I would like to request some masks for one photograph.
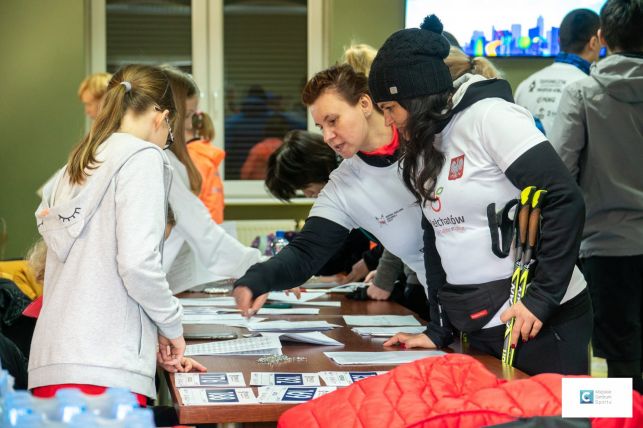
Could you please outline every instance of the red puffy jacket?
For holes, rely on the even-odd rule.
[[[400,366],[385,374],[360,381],[352,385],[291,409],[284,413],[279,420],[278,428],[349,427],[379,427],[383,428],[406,427],[420,428],[437,427],[477,427],[498,424],[536,416],[560,416],[562,412],[561,405],[561,374],[543,374],[522,380],[508,381],[498,378],[472,357],[461,354],[448,354],[444,356],[428,358]],[[633,418],[608,418],[592,420],[592,427],[643,427],[643,400],[640,394],[633,392]]]

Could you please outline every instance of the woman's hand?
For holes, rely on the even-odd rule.
[[[523,342],[533,338],[538,334],[542,327],[543,323],[530,311],[526,307],[523,303],[519,301],[506,310],[501,314],[500,319],[503,323],[507,323],[511,318],[515,317],[514,325],[511,335],[511,343],[512,349],[516,347],[519,337],[521,337]]]
[[[265,293],[254,299],[252,291],[247,286],[238,286],[234,288],[232,293],[235,299],[238,309],[240,309],[242,315],[249,318],[258,312],[258,311],[265,303],[268,297],[268,293]]]
[[[207,372],[207,368],[195,360],[189,357],[185,357],[177,364],[166,364],[162,362],[159,362],[159,365],[165,370],[172,373],[181,372],[185,372],[185,373],[193,371],[203,372]]]
[[[373,270],[368,273],[364,280],[364,282],[370,285],[374,279],[377,273],[377,270]]]
[[[342,285],[352,282],[358,281],[362,279],[367,275],[369,271],[367,266],[363,259],[361,259],[352,266],[351,272],[346,275],[337,275],[337,282]]]
[[[368,286],[367,291],[367,293],[368,297],[374,300],[387,300],[391,294],[391,292],[382,289],[376,286],[376,285],[372,283]]]
[[[383,344],[383,346],[390,346],[399,345],[404,348],[423,348],[436,349],[437,347],[429,338],[428,336],[422,333],[418,334],[397,333]]]
[[[294,287],[294,288],[287,290],[284,291],[285,295],[289,295],[289,293],[293,293],[298,301],[301,297],[301,288],[299,287]]]
[[[180,336],[174,339],[169,339],[159,334],[158,337],[158,355],[159,361],[166,363],[178,364],[178,363],[184,356],[186,344],[183,336]]]

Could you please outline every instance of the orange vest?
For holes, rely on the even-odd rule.
[[[202,184],[199,198],[208,209],[213,220],[219,224],[223,222],[224,200],[223,182],[219,174],[218,168],[225,156],[225,152],[219,148],[215,147],[207,140],[195,140],[186,145],[190,157],[202,176]]]

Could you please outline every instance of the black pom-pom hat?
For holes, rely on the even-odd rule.
[[[441,22],[436,15],[429,15],[424,20],[420,28],[406,29],[395,32],[384,42],[372,64],[369,76],[369,87],[372,98],[376,102],[405,100],[443,92],[453,87],[450,72],[443,59],[448,56],[450,46],[446,38],[442,35],[443,27]]]

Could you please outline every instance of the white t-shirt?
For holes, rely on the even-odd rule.
[[[529,112],[521,107],[498,98],[489,98],[477,102],[454,116],[442,132],[436,138],[436,143],[445,154],[445,164],[437,178],[436,193],[438,200],[423,207],[424,214],[435,229],[436,244],[449,284],[478,284],[510,277],[514,268],[514,252],[504,259],[497,257],[491,250],[491,239],[486,212],[487,206],[494,201],[497,210],[502,209],[508,201],[518,197],[520,192],[504,174],[508,167],[525,152],[547,139],[535,126]],[[580,271],[576,269],[562,303],[574,297],[586,286]],[[484,328],[500,325],[499,314],[509,306],[508,302]]]
[[[575,66],[571,64],[557,62],[533,74],[520,83],[515,93],[515,102],[528,110],[541,121],[546,133],[549,133],[552,129],[554,121],[563,90],[567,85],[577,80],[587,77],[585,73]]]
[[[387,167],[376,167],[368,165],[358,155],[343,161],[338,168],[331,173],[329,181],[323,189],[313,205],[309,216],[326,218],[350,230],[361,227],[374,235],[387,250],[398,257],[416,273],[421,284],[426,288],[426,279],[423,255],[423,235],[421,227],[422,212],[414,197],[403,183],[397,162]]]

